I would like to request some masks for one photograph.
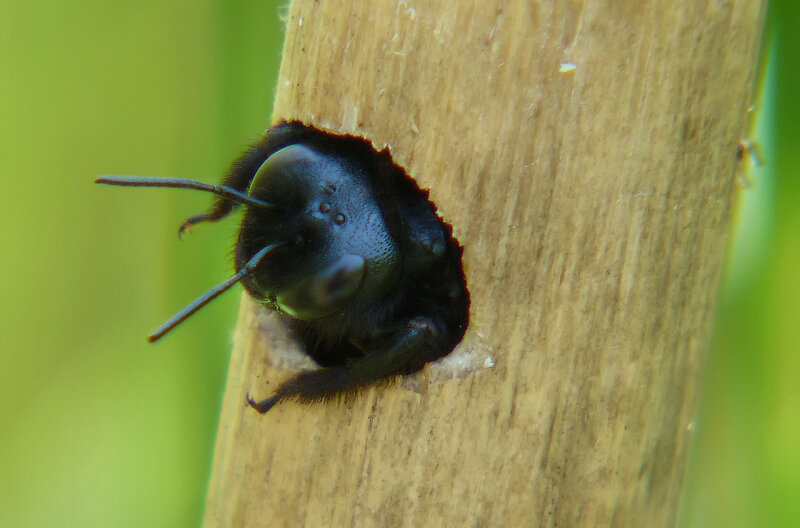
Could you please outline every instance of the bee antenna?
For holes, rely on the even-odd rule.
[[[236,202],[240,204],[263,208],[269,208],[274,207],[274,204],[260,200],[240,191],[224,185],[212,185],[193,180],[183,179],[138,177],[128,177],[102,176],[95,180],[95,183],[108,185],[134,187],[160,187],[190,189],[205,191],[218,195]]]
[[[148,336],[148,341],[152,343],[158,340],[176,327],[204,306],[213,300],[221,294],[246,277],[254,270],[264,257],[274,249],[281,246],[286,245],[286,242],[278,242],[268,245],[260,250],[233,276],[221,284],[213,288],[194,301],[166,322],[158,329]]]

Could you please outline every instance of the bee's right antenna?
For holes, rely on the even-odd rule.
[[[148,341],[152,343],[156,341],[165,335],[201,308],[250,274],[267,254],[276,248],[285,245],[285,242],[278,242],[269,245],[260,250],[232,277],[226,281],[210,290],[194,301],[166,322],[158,329],[148,336]]]

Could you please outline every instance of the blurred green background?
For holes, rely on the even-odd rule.
[[[236,229],[235,219],[197,230],[178,244],[175,231],[183,219],[206,208],[210,198],[202,193],[99,188],[90,183],[99,173],[173,176],[216,182],[230,161],[268,126],[283,34],[279,17],[284,1],[184,0],[122,2],[54,1],[3,2],[0,30],[3,186],[0,225],[3,239],[0,350],[0,527],[187,527],[199,525],[239,295],[229,292],[155,347],[145,344],[145,335],[196,296],[230,274],[229,252]],[[720,300],[681,518],[681,527],[788,526],[800,519],[800,343],[798,325],[800,290],[800,158],[797,123],[800,117],[800,37],[795,30],[799,17],[793,0],[772,2],[770,73],[763,90],[758,133],[768,164],[751,172],[754,188],[744,192],[737,236]]]

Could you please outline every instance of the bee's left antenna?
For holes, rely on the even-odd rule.
[[[212,193],[227,198],[243,205],[265,208],[275,207],[272,203],[266,202],[253,197],[247,194],[227,186],[221,185],[212,185],[193,180],[183,179],[138,177],[128,177],[102,176],[94,181],[95,183],[108,185],[132,187],[158,187],[175,188],[199,190]]]

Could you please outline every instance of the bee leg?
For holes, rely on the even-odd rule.
[[[404,375],[418,371],[428,362],[440,357],[448,350],[440,338],[441,332],[438,325],[432,319],[425,317],[414,317],[402,329],[393,333],[389,339],[381,339],[380,343],[368,345],[366,353],[363,357],[351,360],[345,365],[329,367],[300,373],[279,386],[272,397],[258,402],[248,397],[248,403],[261,414],[265,413],[277,403],[285,399],[293,399],[302,403],[312,403],[354,393],[360,388],[368,386],[396,375]]]

